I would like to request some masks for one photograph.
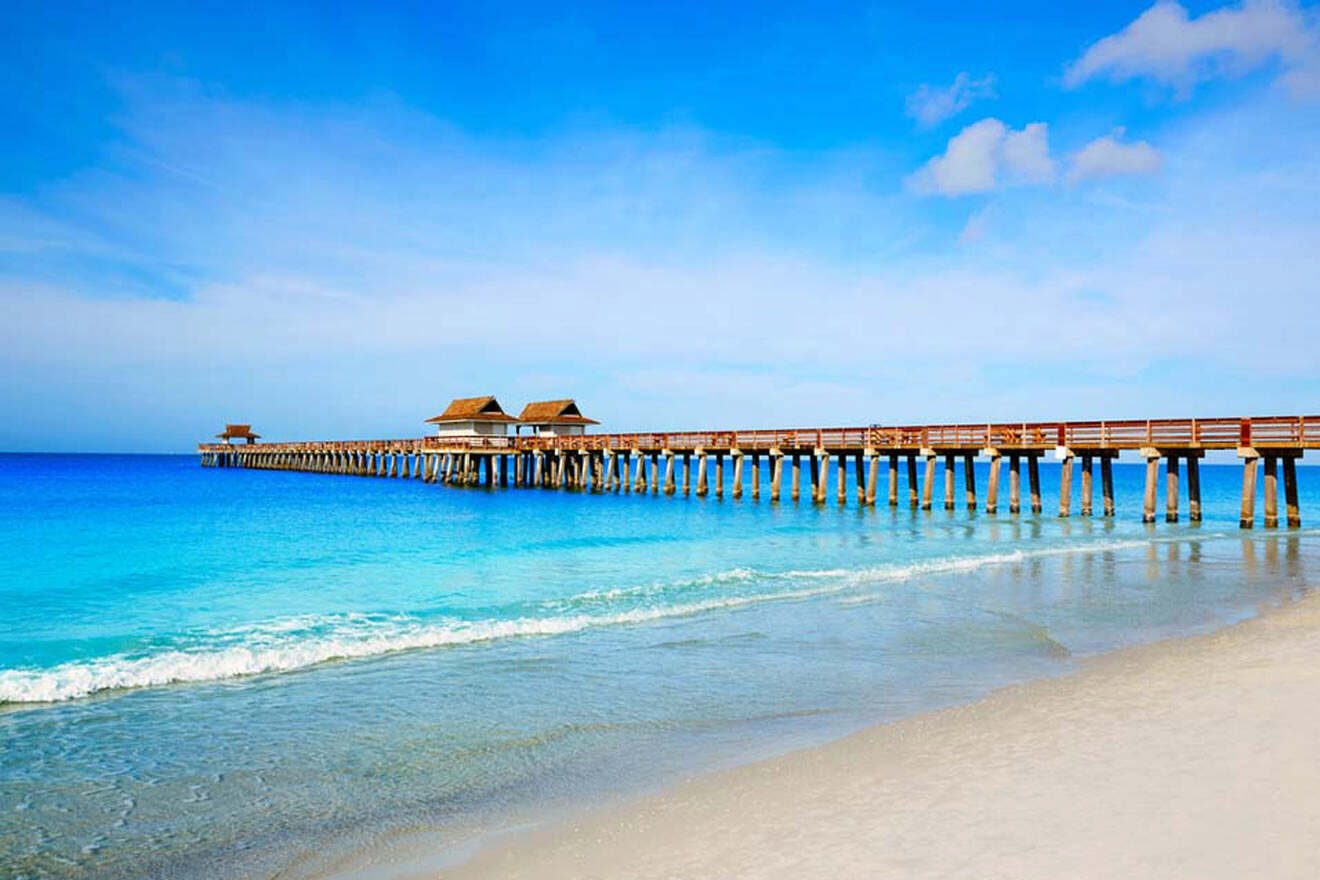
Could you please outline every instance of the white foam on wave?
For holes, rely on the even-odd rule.
[[[116,655],[94,660],[72,662],[45,669],[0,669],[0,704],[58,702],[85,697],[103,691],[134,689],[181,683],[211,681],[269,673],[293,671],[333,660],[363,658],[419,649],[461,645],[517,637],[561,635],[598,627],[640,623],[768,602],[806,598],[840,592],[875,583],[1026,560],[1034,557],[1145,546],[1148,540],[1128,540],[962,557],[947,557],[904,564],[859,568],[769,571],[738,568],[666,584],[587,592],[556,603],[642,596],[671,589],[716,586],[756,580],[796,582],[822,580],[831,582],[818,587],[779,590],[594,614],[583,613],[471,621],[448,619],[429,621],[398,614],[299,615],[262,622],[241,628],[208,631],[207,635],[223,637],[223,643],[194,648],[162,651],[144,656]]]
[[[595,615],[586,614],[501,620],[389,623],[367,632],[349,630],[334,634],[255,645],[233,645],[221,648],[167,651],[140,657],[118,655],[91,661],[73,662],[42,670],[0,670],[0,703],[57,702],[85,697],[102,691],[144,688],[178,683],[210,681],[268,673],[291,671],[334,660],[361,658],[418,649],[460,645],[515,637],[559,635],[597,627],[646,622],[759,603],[819,595],[832,589],[813,589],[734,597]]]

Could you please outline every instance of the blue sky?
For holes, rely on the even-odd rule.
[[[697,14],[674,5],[377,4],[330,9],[289,4],[159,5],[6,4],[0,15],[6,148],[0,155],[0,296],[5,310],[0,450],[182,450],[226,420],[251,421],[271,438],[411,436],[453,396],[495,392],[508,408],[541,397],[572,395],[608,428],[633,429],[1315,412],[1320,384],[1320,18],[1314,6],[1251,1],[1244,4],[946,4],[708,5]]]

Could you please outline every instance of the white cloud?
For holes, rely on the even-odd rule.
[[[1126,143],[1120,141],[1124,130],[1120,127],[1111,134],[1093,140],[1074,155],[1068,177],[1073,181],[1119,175],[1153,174],[1159,170],[1162,164],[1162,155],[1149,142],[1141,141]]]
[[[921,127],[931,127],[963,111],[978,99],[996,98],[994,77],[991,73],[980,79],[974,79],[966,72],[960,72],[949,86],[941,88],[924,83],[906,99],[907,114],[915,119]]]
[[[1055,162],[1049,157],[1048,128],[1045,123],[1030,123],[1020,130],[1012,130],[997,118],[987,118],[969,125],[950,139],[944,153],[931,159],[909,178],[909,182],[918,192],[951,196],[992,191],[1004,183],[1047,183],[1055,177]]]
[[[1298,95],[1315,84],[1320,63],[1320,40],[1295,5],[1277,0],[1247,0],[1241,6],[1221,8],[1192,19],[1184,6],[1171,0],[1160,0],[1122,30],[1093,43],[1066,71],[1063,84],[1070,89],[1104,75],[1116,83],[1144,77],[1174,88],[1183,97],[1198,83],[1218,77],[1241,75],[1276,60],[1286,69],[1280,81]]]
[[[1003,165],[1016,180],[1024,182],[1045,183],[1052,181],[1055,175],[1055,162],[1049,155],[1047,124],[1038,122],[1026,125],[1021,131],[1006,131],[1001,150]]]

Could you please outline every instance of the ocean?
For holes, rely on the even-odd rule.
[[[833,739],[869,724],[976,698],[1005,684],[1072,671],[1081,657],[1132,644],[1216,629],[1305,590],[1320,566],[1320,530],[1238,530],[1239,466],[1202,465],[1205,521],[1165,524],[1140,523],[1141,465],[1115,466],[1118,517],[1056,518],[1058,465],[1043,461],[1045,514],[1008,516],[1005,485],[999,514],[894,509],[876,506],[582,493],[559,490],[456,488],[405,480],[199,467],[195,456],[7,455],[0,457],[0,743],[0,875],[18,878],[158,878],[315,877],[335,872],[354,853],[421,835],[442,852],[489,833],[705,771]],[[1302,519],[1320,514],[1320,471],[1300,469]]]

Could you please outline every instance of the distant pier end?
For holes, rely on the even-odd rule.
[[[1122,452],[1134,453],[1146,462],[1142,512],[1143,522],[1156,521],[1160,461],[1165,463],[1164,521],[1178,522],[1184,469],[1188,520],[1202,519],[1199,462],[1209,450],[1233,450],[1244,463],[1240,528],[1254,527],[1258,469],[1264,472],[1264,527],[1279,526],[1278,471],[1282,466],[1285,525],[1300,528],[1296,463],[1307,449],[1320,449],[1320,416],[1013,423],[650,433],[586,433],[598,421],[585,417],[572,398],[526,404],[518,417],[508,415],[493,396],[454,399],[442,414],[427,420],[437,434],[420,438],[260,443],[248,424],[230,424],[216,437],[224,442],[198,444],[203,466],[292,470],[334,474],[407,478],[454,486],[542,487],[585,491],[707,496],[761,499],[764,456],[770,502],[783,498],[785,464],[789,470],[788,500],[801,500],[805,460],[810,501],[821,505],[829,500],[833,464],[837,504],[875,505],[882,463],[886,465],[888,506],[899,506],[899,463],[905,463],[909,506],[930,510],[935,502],[937,464],[942,463],[942,507],[955,510],[959,463],[963,482],[962,504],[970,511],[978,510],[973,462],[977,457],[990,460],[984,513],[998,516],[1002,462],[1008,463],[1008,515],[1020,514],[1023,502],[1022,465],[1026,463],[1030,512],[1041,514],[1040,459],[1050,455],[1061,466],[1058,517],[1071,517],[1074,469],[1080,471],[1080,516],[1094,515],[1094,466],[1100,471],[1100,516],[1115,516],[1112,464]]]

